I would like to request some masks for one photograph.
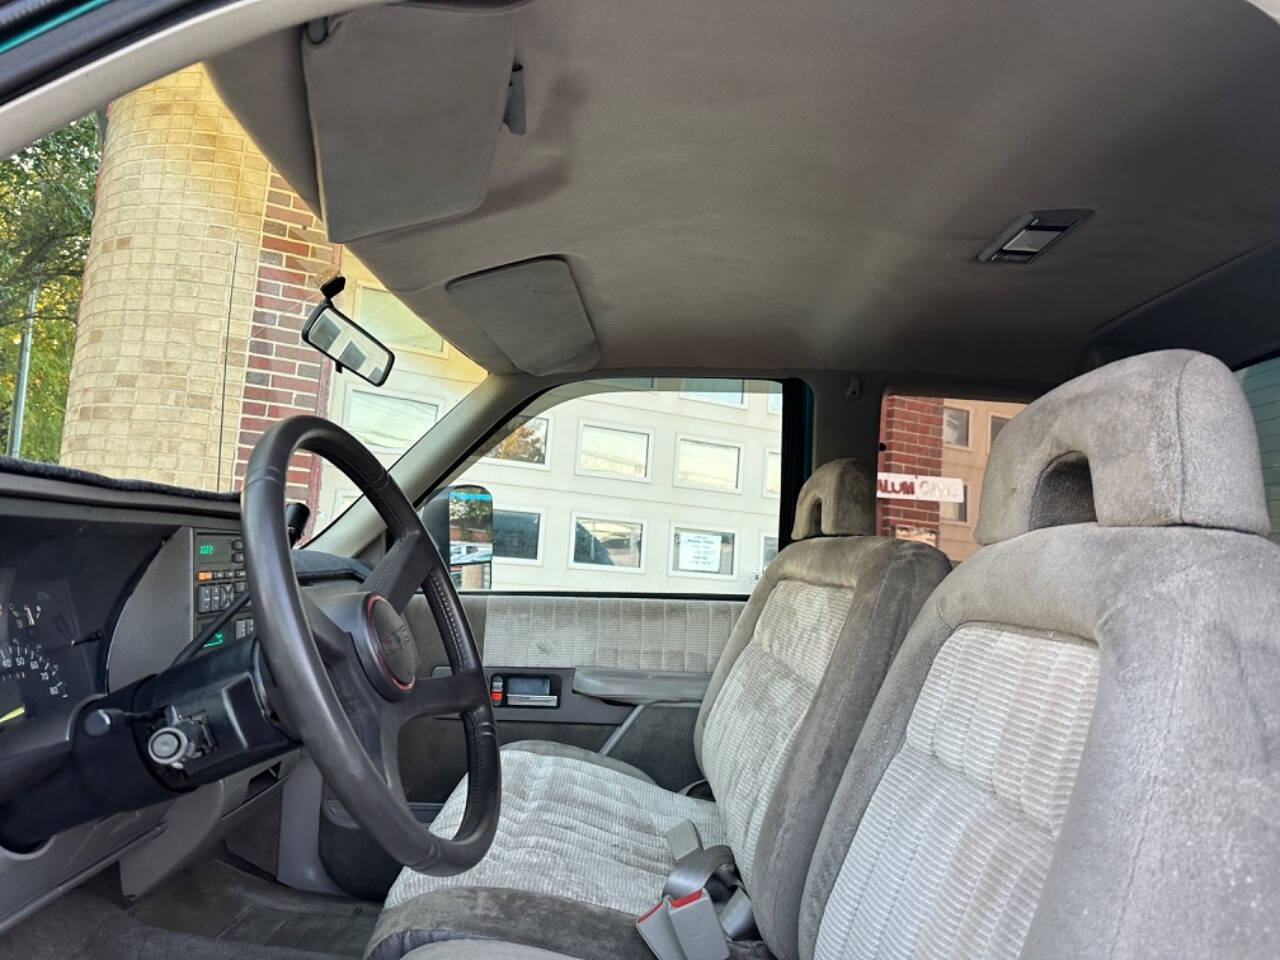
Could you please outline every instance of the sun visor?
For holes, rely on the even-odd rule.
[[[341,242],[461,215],[477,208],[485,196],[493,155],[513,84],[516,5],[466,8],[405,3],[363,8],[330,18],[322,28],[313,24],[302,32],[302,59],[322,214],[330,240]]]
[[[535,375],[581,372],[592,368],[599,362],[599,345],[568,263],[560,258],[537,258],[454,279],[446,285],[446,293],[477,327],[483,331],[519,370]]]

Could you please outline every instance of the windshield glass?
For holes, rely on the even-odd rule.
[[[297,414],[319,414],[344,425],[389,464],[480,382],[485,373],[391,295],[342,245],[329,243],[315,215],[261,154],[221,102],[203,67],[195,65],[124,96],[2,161],[0,171],[0,453],[128,478],[220,491],[238,490],[253,444],[275,420]],[[299,337],[322,283],[338,273],[348,280],[335,304],[394,351],[396,360],[387,383],[377,388],[338,368]],[[317,530],[354,500],[354,489],[337,471],[305,454],[290,473],[290,498],[309,503]]]

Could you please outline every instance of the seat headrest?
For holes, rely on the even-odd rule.
[[[876,485],[873,470],[857,459],[847,458],[833,460],[817,468],[804,484],[798,497],[792,539],[798,540],[819,536],[853,536],[874,534]]]
[[[1168,350],[1127,358],[1082,375],[1045,394],[1012,419],[997,436],[984,476],[975,540],[984,545],[1007,540],[1036,528],[1093,521],[1105,526],[1196,526],[1267,535],[1269,526],[1256,430],[1250,407],[1233,373],[1216,358],[1188,350]]]

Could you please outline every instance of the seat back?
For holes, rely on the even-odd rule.
[[[928,545],[874,537],[875,491],[873,471],[855,460],[837,460],[819,467],[801,490],[792,542],[771,562],[748,602],[717,665],[694,732],[700,764],[713,789],[739,869],[752,899],[758,925],[781,960],[795,958],[800,897],[810,858],[831,797],[885,672],[923,601],[951,568],[945,556]]]
[[[1268,528],[1254,420],[1232,374],[1213,358],[1184,351],[1167,351],[1118,362],[1069,382],[1033,403],[1000,432],[984,481],[978,537],[985,545],[937,589],[909,633],[862,730],[815,852],[800,922],[800,951],[805,960],[912,957],[1274,956],[1280,902],[1280,548],[1265,539]]]

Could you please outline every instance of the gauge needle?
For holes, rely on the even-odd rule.
[[[22,717],[25,713],[25,707],[21,705],[0,716],[0,725]]]

